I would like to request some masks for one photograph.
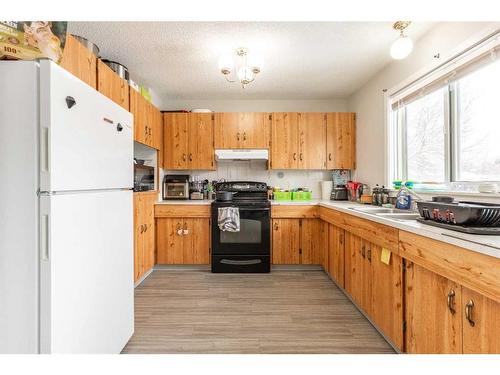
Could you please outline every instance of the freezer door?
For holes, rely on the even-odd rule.
[[[41,290],[40,307],[41,353],[119,353],[126,344],[133,333],[134,326],[133,241],[133,199],[131,191],[77,193],[51,196],[41,196],[40,201],[40,286]]]
[[[121,188],[133,188],[133,118],[132,114],[52,62],[43,59],[40,63],[40,186],[40,191],[68,191]]]

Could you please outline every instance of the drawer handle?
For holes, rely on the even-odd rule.
[[[182,233],[183,231],[183,235],[188,235],[189,233],[188,227],[186,222],[185,221],[184,225]]]
[[[237,136],[237,140],[240,141],[240,134],[238,131]]]
[[[366,256],[369,262],[371,263],[371,248],[369,248],[366,253]]]
[[[303,161],[303,155],[301,152],[299,155],[299,160],[302,161]]]
[[[331,153],[329,153],[328,160],[331,161],[332,160]]]
[[[219,262],[223,264],[234,265],[251,265],[258,264],[262,263],[262,260],[258,259],[248,260],[235,260],[223,259]]]
[[[296,161],[297,159],[297,153],[293,153],[293,160]]]
[[[473,319],[473,313],[474,303],[472,299],[465,305],[465,316],[470,325],[470,326],[474,327],[475,326],[475,322]]]
[[[183,231],[181,227],[181,225],[179,222],[176,227],[176,229],[177,235],[181,236],[183,235]]]
[[[277,223],[275,223],[274,226],[274,230],[277,231],[279,227]]]
[[[190,153],[189,156],[189,161],[193,162],[192,161],[193,159],[192,158],[192,153]]]
[[[364,244],[361,249],[361,254],[363,258],[367,257],[365,255],[366,250]]]
[[[454,307],[454,299],[456,294],[454,290],[455,289],[451,289],[447,296],[447,304],[448,308],[452,315],[453,315],[457,312],[456,311]]]
[[[247,137],[246,136],[246,132],[244,132],[243,135],[243,140],[246,141]]]

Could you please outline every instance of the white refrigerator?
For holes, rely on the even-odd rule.
[[[0,61],[0,353],[119,353],[134,333],[133,289],[133,115],[52,62],[42,59],[38,62],[20,61]]]

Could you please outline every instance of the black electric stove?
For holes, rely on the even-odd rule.
[[[267,193],[267,184],[259,182],[235,181],[218,183],[215,187],[217,192],[229,192],[233,193],[230,200],[214,201],[211,208],[212,222],[212,259],[211,266],[212,272],[225,273],[265,273],[270,272],[270,204]],[[218,225],[218,210],[223,207],[238,207],[240,216],[240,232],[230,232],[221,230]]]

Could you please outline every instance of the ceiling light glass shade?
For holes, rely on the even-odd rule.
[[[402,35],[395,41],[394,42],[391,47],[390,52],[391,57],[398,60],[406,58],[412,51],[413,49],[413,43],[411,39],[409,37]]]
[[[238,73],[238,78],[242,84],[246,84],[252,82],[255,77],[252,67],[248,66],[244,66],[239,68]]]
[[[233,69],[233,56],[231,55],[225,54],[220,57],[218,63],[219,70],[225,74],[229,74]]]

